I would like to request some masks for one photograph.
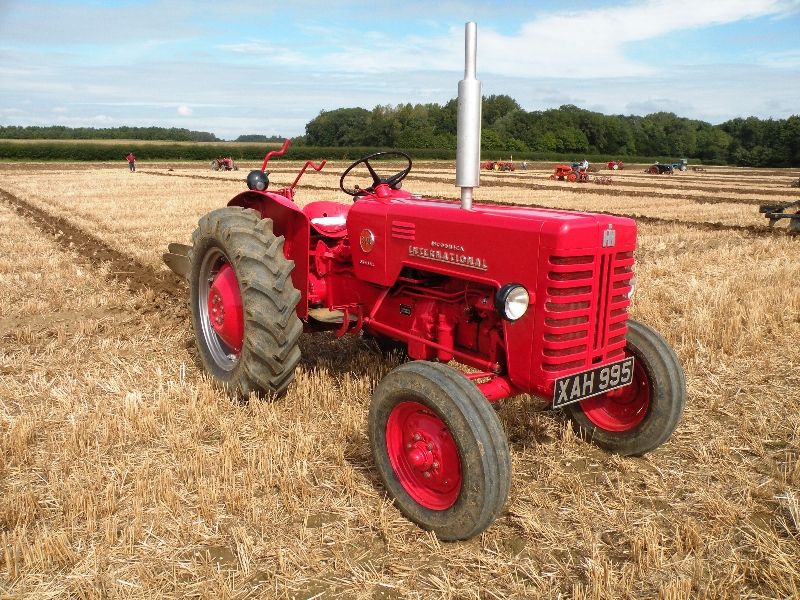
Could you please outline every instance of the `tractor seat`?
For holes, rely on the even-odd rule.
[[[328,201],[318,201],[306,205],[303,209],[304,214],[308,217],[312,228],[318,233],[330,237],[343,237],[347,235],[346,223],[350,206]]]

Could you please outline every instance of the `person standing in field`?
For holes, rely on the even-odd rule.
[[[524,159],[522,162],[522,170],[526,170],[526,162]]]
[[[129,154],[126,158],[129,164],[130,171],[133,172],[135,171],[135,156],[131,153],[129,153]]]

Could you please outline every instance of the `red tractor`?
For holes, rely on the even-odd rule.
[[[214,159],[211,164],[211,170],[218,171],[238,171],[238,166],[236,165],[231,157],[226,158],[222,158]]]
[[[489,161],[481,163],[480,167],[483,169],[493,171],[514,171],[515,167],[513,161],[505,162],[501,159],[497,161]]]
[[[554,174],[549,177],[551,181],[557,180],[562,181],[585,183],[589,182],[589,176],[586,169],[580,169],[576,167],[564,165],[557,165],[554,170]]]
[[[620,170],[624,168],[624,163],[621,161],[609,161],[606,163],[608,171],[609,170]]]
[[[457,186],[461,188],[461,202],[421,197],[400,187],[412,167],[411,157],[399,151],[375,152],[354,162],[342,172],[339,188],[354,199],[351,205],[319,200],[300,208],[293,201],[296,184],[308,166],[323,169],[309,160],[289,187],[270,191],[266,167],[270,157],[286,150],[268,153],[261,169],[248,174],[248,189],[200,219],[191,246],[172,244],[164,262],[188,280],[193,327],[203,365],[217,383],[241,397],[281,395],[294,380],[302,332],[333,331],[335,336],[367,334],[383,346],[402,347],[410,360],[391,371],[375,388],[369,409],[368,434],[377,472],[397,507],[411,520],[445,540],[468,539],[490,526],[506,504],[512,479],[509,446],[492,402],[523,393],[546,399],[553,408],[562,408],[585,438],[615,454],[642,455],[668,440],[682,416],[686,392],[684,375],[675,352],[656,331],[627,317],[634,286],[635,221],[618,216],[471,203],[479,180],[481,83],[475,79],[475,24],[467,23],[467,70],[459,89]],[[401,167],[382,158],[401,159]]]

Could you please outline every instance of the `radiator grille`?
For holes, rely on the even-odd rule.
[[[571,256],[551,255],[543,266],[547,269],[546,299],[544,303],[542,371],[553,374],[589,368],[592,364],[622,356],[627,328],[626,323],[634,261],[632,252],[600,252],[602,253]]]

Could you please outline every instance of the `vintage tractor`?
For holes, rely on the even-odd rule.
[[[299,339],[303,332],[333,331],[335,336],[364,334],[403,347],[411,360],[392,370],[375,388],[369,409],[368,436],[377,471],[388,494],[406,517],[445,540],[472,538],[491,525],[507,501],[512,478],[509,445],[492,402],[520,394],[532,394],[565,411],[581,435],[610,452],[641,456],[663,444],[676,428],[684,409],[686,390],[682,367],[668,342],[648,326],[627,318],[634,287],[635,221],[608,215],[472,203],[479,176],[481,83],[475,78],[476,25],[468,22],[465,79],[459,82],[456,186],[461,188],[461,202],[421,197],[400,186],[413,167],[410,156],[399,151],[376,152],[354,162],[342,172],[339,188],[354,199],[351,205],[327,201],[312,202],[301,209],[293,201],[296,184],[308,166],[318,171],[325,165],[307,161],[291,186],[271,191],[265,169],[271,156],[285,152],[289,140],[246,177],[249,189],[200,219],[191,247],[173,244],[164,261],[188,281],[192,321],[201,363],[216,382],[240,396],[280,396],[292,382],[300,356]]]
[[[621,161],[614,160],[616,161],[609,161],[606,163],[608,171],[609,170],[620,170],[624,168],[624,163]]]
[[[218,171],[238,171],[238,166],[236,165],[231,157],[226,158],[222,158],[214,159],[211,164],[211,170]]]
[[[553,175],[548,178],[552,181],[556,180],[563,181],[585,183],[589,182],[589,176],[587,170],[580,170],[575,166],[559,165],[555,167]]]
[[[668,164],[655,163],[644,171],[647,173],[654,174],[666,174],[670,175],[674,174],[674,168],[672,165]]]
[[[489,161],[479,164],[482,169],[493,171],[514,171],[515,167],[513,161],[507,161],[505,162],[501,159],[497,161]]]

